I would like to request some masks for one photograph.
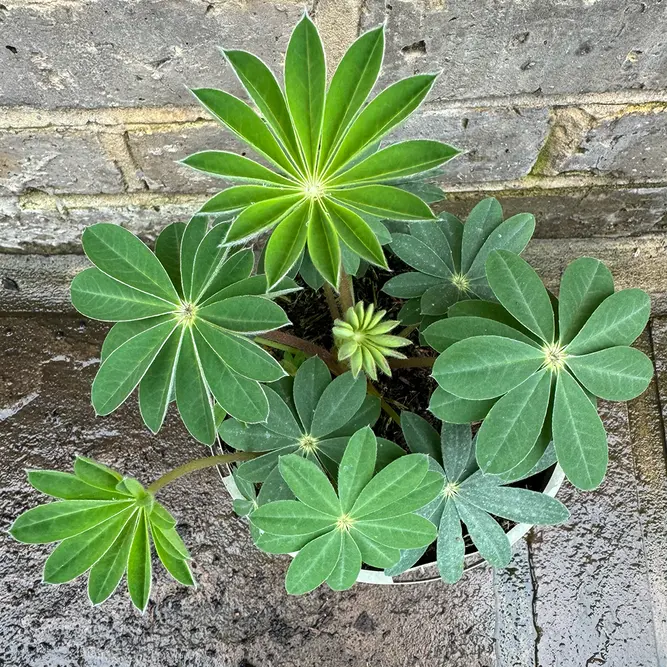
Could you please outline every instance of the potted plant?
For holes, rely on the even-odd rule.
[[[442,191],[430,182],[458,151],[442,142],[419,140],[382,144],[387,135],[421,105],[436,77],[420,74],[397,82],[367,101],[380,72],[384,49],[383,27],[364,33],[347,51],[327,88],[324,52],[315,25],[305,15],[292,34],[285,59],[284,90],[261,60],[243,50],[223,52],[257,109],[222,91],[201,88],[192,92],[208,111],[256,152],[259,161],[224,151],[202,151],[183,160],[185,165],[236,183],[208,200],[188,223],[169,224],[157,237],[154,252],[119,225],[95,224],[83,233],[83,250],[94,265],[74,277],[71,290],[73,304],[84,316],[114,323],[101,349],[101,364],[92,387],[92,405],[99,416],[116,411],[137,388],[142,420],[156,434],[172,402],[190,434],[204,445],[225,450],[184,464],[147,486],[88,458],[76,458],[73,474],[39,469],[27,472],[31,486],[57,500],[26,511],[12,525],[11,534],[23,543],[59,543],[44,565],[44,581],[61,584],[88,572],[88,594],[94,605],[110,597],[125,573],[132,603],[143,612],[149,602],[153,550],[173,578],[193,586],[189,552],[176,531],[177,521],[155,496],[173,479],[209,466],[230,466],[226,482],[238,514],[247,518],[254,544],[269,554],[293,554],[286,578],[287,591],[299,595],[324,584],[341,591],[360,581],[387,582],[418,566],[452,584],[462,576],[468,552],[498,568],[509,564],[512,544],[532,525],[564,523],[569,511],[554,497],[565,476],[581,490],[599,486],[607,466],[607,438],[596,409],[596,398],[625,401],[645,391],[653,371],[649,359],[630,346],[647,324],[651,302],[641,290],[615,290],[610,272],[597,260],[582,257],[566,268],[557,299],[520,255],[534,233],[534,216],[524,213],[504,220],[499,202],[489,197],[476,205],[464,223],[446,212],[435,216],[428,205],[444,199]]]

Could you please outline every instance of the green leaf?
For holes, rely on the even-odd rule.
[[[127,500],[127,497],[115,490],[109,490],[90,485],[76,476],[69,473],[49,470],[29,470],[27,474],[29,483],[37,490],[56,498],[67,500]]]
[[[141,511],[137,527],[131,547],[128,560],[127,581],[129,593],[134,606],[143,613],[148,603],[150,595],[152,574],[150,545],[147,520],[145,512]]]
[[[62,540],[79,534],[117,514],[125,510],[132,505],[133,501],[66,500],[47,504],[30,509],[19,516],[12,525],[9,532],[17,541],[33,544],[45,544]]]
[[[298,154],[298,146],[291,118],[281,89],[272,72],[261,60],[249,52],[240,50],[224,50],[224,55],[232,66],[237,76],[263,116],[287,149],[292,157],[296,158]]]
[[[553,411],[553,438],[559,463],[570,482],[581,490],[591,490],[599,486],[605,474],[608,461],[608,450],[606,433],[596,409],[577,382],[566,371],[561,371],[558,376],[556,387]]]
[[[502,209],[499,203],[495,198],[489,197],[479,202],[470,212],[463,228],[461,251],[461,273],[468,274],[473,262],[492,232],[502,223]]]
[[[215,427],[211,402],[205,380],[203,364],[195,348],[192,329],[186,329],[183,338],[175,374],[175,392],[177,406],[184,424],[192,436],[205,444],[212,445],[215,440]]]
[[[189,560],[190,556],[189,552],[174,527],[167,528],[163,527],[159,521],[154,523],[151,516],[149,516],[149,521],[151,529],[159,533],[163,547],[167,551],[175,558]]]
[[[411,236],[419,240],[436,253],[445,263],[452,273],[456,271],[452,250],[447,236],[440,227],[437,221],[422,221],[420,222],[412,222],[409,228]]]
[[[440,437],[437,431],[424,419],[418,415],[404,410],[401,414],[400,424],[403,434],[410,451],[414,453],[421,453],[430,456],[441,463]]]
[[[43,580],[47,583],[56,584],[65,583],[74,579],[85,572],[97,562],[112,545],[125,525],[129,521],[135,510],[133,506],[124,511],[89,529],[79,534],[62,541],[45,562]]]
[[[323,583],[333,572],[338,562],[342,546],[342,535],[340,531],[334,530],[315,539],[304,546],[293,560],[288,570],[285,583],[287,592],[292,595],[304,594],[313,590]]]
[[[191,269],[191,285],[187,299],[194,302],[198,302],[221,289],[219,285],[221,281],[219,275],[224,270],[229,249],[225,239],[228,229],[227,225],[220,224],[208,231],[198,246]],[[223,276],[222,283],[229,284]],[[249,271],[247,275],[241,274],[243,278],[248,277]]]
[[[381,519],[388,519],[412,512],[417,512],[421,514],[421,511],[434,500],[439,497],[443,488],[444,478],[441,472],[429,471],[424,477],[421,483],[406,495],[399,499],[363,517],[362,521],[373,521]]]
[[[234,372],[247,378],[263,382],[274,382],[287,375],[278,362],[267,352],[253,342],[241,336],[228,333],[204,320],[200,320],[196,322],[196,329],[216,353]]]
[[[338,491],[340,499],[340,507],[343,514],[347,514],[352,508],[362,491],[372,479],[376,463],[377,451],[376,439],[372,431],[368,426],[356,432],[349,440],[339,466],[338,475]]]
[[[520,384],[539,369],[544,361],[543,351],[520,341],[496,336],[479,336],[458,342],[447,348],[437,359],[433,367],[433,376],[441,387],[447,391],[463,398],[478,400],[493,398],[504,394]]]
[[[171,320],[157,325],[133,337],[112,352],[100,367],[92,386],[92,402],[97,415],[106,415],[112,412],[124,402],[138,384],[159,353],[165,343],[177,325],[176,320]]]
[[[329,530],[306,535],[286,536],[273,535],[265,532],[254,538],[255,544],[259,549],[267,553],[274,554],[289,554],[299,551],[315,538],[331,531]]]
[[[361,569],[362,559],[361,552],[355,541],[348,531],[342,532],[342,545],[337,563],[332,573],[327,577],[326,582],[331,589],[337,591],[346,590],[352,587],[356,581]]]
[[[350,534],[359,548],[362,556],[362,561],[373,567],[382,568],[389,568],[395,565],[400,558],[400,553],[399,549],[379,543],[373,540],[357,530],[356,530],[353,524]]]
[[[255,459],[245,462],[238,467],[237,475],[248,482],[257,483],[264,483],[267,478],[277,467],[279,458],[293,453],[298,450],[298,445],[294,444],[288,444],[281,448],[277,448]]]
[[[580,382],[594,395],[607,400],[620,401],[625,401],[635,398],[644,392],[651,380],[654,371],[652,361],[640,351],[630,347],[618,346],[581,356],[570,356],[566,357],[566,363]]]
[[[73,280],[70,289],[71,299],[74,306],[80,313],[88,317],[102,321],[124,321],[148,318],[172,312],[178,309],[176,305],[161,298],[130,287],[110,277],[95,267],[91,267],[77,274]]]
[[[333,77],[326,96],[319,163],[324,166],[328,159],[373,88],[381,68],[384,50],[384,27],[381,26],[365,33],[352,44],[341,60]]]
[[[258,333],[276,329],[290,323],[281,307],[264,297],[248,295],[249,296],[236,296],[202,307],[196,315],[201,318],[230,331],[242,333]]]
[[[342,189],[331,190],[331,196],[344,205],[350,205],[371,215],[398,220],[426,220],[435,218],[430,208],[418,197],[398,188],[385,185],[367,185]]]
[[[414,236],[402,234],[394,234],[392,237],[391,249],[400,259],[413,268],[420,272],[442,279],[446,279],[450,278],[452,274],[451,270],[445,261],[431,248],[425,243]]]
[[[438,216],[436,223],[439,228],[447,238],[449,246],[451,250],[454,263],[455,272],[461,273],[461,250],[464,224],[455,216],[446,212],[440,212]]]
[[[308,272],[304,276],[304,271],[311,271],[307,268],[310,264],[331,286],[337,286],[341,260],[341,249],[336,230],[333,224],[322,208],[319,202],[311,210],[311,217],[308,224],[307,235],[308,252],[304,257],[304,263],[301,270],[302,275],[311,288],[318,289],[322,285],[314,286],[313,277],[307,278]]]
[[[178,294],[182,297],[181,269],[180,260],[180,255],[181,241],[186,228],[186,224],[181,222],[176,222],[168,225],[161,231],[156,240],[155,245],[155,254],[158,259],[165,269],[172,283]]]
[[[135,512],[125,524],[115,541],[102,557],[91,568],[88,581],[88,595],[93,605],[100,604],[110,597],[117,587],[127,567],[131,547],[140,513]]]
[[[181,272],[182,290],[186,300],[190,301],[192,294],[192,286],[194,267],[197,252],[200,245],[207,233],[208,227],[208,217],[201,215],[195,215],[188,224],[181,240]]]
[[[444,319],[436,322],[427,327],[422,333],[430,346],[440,353],[458,341],[478,336],[496,336],[521,341],[530,345],[536,346],[534,341],[512,327],[490,319],[479,317],[462,316]]]
[[[315,212],[309,224],[309,240],[311,233],[315,241],[308,240],[308,251],[304,255],[300,269],[299,274],[310,288],[316,291],[322,287],[326,281],[319,271],[314,265],[310,256],[311,249],[321,242],[317,240],[319,232],[313,232],[317,219]],[[330,221],[326,220],[328,224],[326,230],[328,238],[334,238],[337,244],[338,239],[332,224]],[[325,219],[324,213],[316,206],[314,212],[320,211],[320,219]],[[338,268],[333,273],[335,282],[330,284],[337,283]],[[331,245],[331,252],[333,253],[335,249],[333,243]],[[336,253],[340,254],[340,246]]]
[[[327,435],[327,438],[333,438],[341,436],[345,436],[349,437],[365,426],[373,426],[380,416],[381,408],[381,403],[379,397],[367,394],[357,412],[344,425]]]
[[[378,151],[346,170],[341,172],[329,182],[329,186],[336,186],[360,183],[385,182],[390,179],[399,179],[432,169],[458,155],[459,150],[441,142],[424,140],[415,140],[396,143]]]
[[[330,528],[336,524],[337,517],[312,508],[297,500],[279,500],[259,507],[250,517],[251,523],[260,529],[272,534],[289,536],[294,535],[305,535]]]
[[[264,390],[255,380],[248,379],[233,372],[220,355],[217,350],[209,345],[196,328],[193,332],[194,343],[196,347],[202,376],[216,400],[230,415],[244,422],[252,423],[264,421],[268,413],[268,404]],[[206,403],[206,434],[208,438],[210,403]],[[213,423],[213,439],[215,430]],[[177,399],[178,397],[178,382],[177,384]]]
[[[553,342],[555,333],[553,308],[548,293],[538,275],[527,262],[517,255],[503,250],[495,250],[490,254],[486,264],[486,268],[489,285],[500,302],[517,320],[547,343]]]
[[[428,460],[426,456],[421,454],[409,454],[394,461],[374,476],[361,492],[350,511],[350,515],[356,519],[362,519],[366,516],[404,497],[421,484],[428,470]],[[410,545],[398,548],[411,548]],[[369,535],[373,539],[379,539]]]
[[[494,567],[501,568],[508,565],[512,557],[511,546],[507,537],[501,526],[487,513],[464,501],[457,499],[456,508],[461,519],[465,524],[471,539],[482,557]]]
[[[421,321],[420,304],[420,298],[411,299],[403,304],[402,308],[398,312],[397,318],[404,326],[413,325],[419,325]]]
[[[100,362],[103,363],[110,354],[128,340],[138,334],[143,332],[159,323],[173,319],[174,315],[170,314],[156,317],[139,320],[120,322],[114,324],[104,340],[100,355]]]
[[[425,317],[422,321],[422,328],[427,327],[434,319],[438,319],[447,314],[448,310],[457,300],[462,294],[455,285],[449,281],[445,281],[439,285],[426,290],[422,296],[420,302],[421,311],[423,315],[431,316],[434,318],[428,321]]]
[[[568,265],[562,276],[559,295],[559,320],[560,340],[563,345],[570,342],[601,303],[614,293],[614,284],[612,274],[605,265],[598,260],[587,257],[581,257]]]
[[[451,306],[448,312],[448,317],[463,317],[465,316],[487,318],[504,324],[524,334],[533,340],[538,341],[538,337],[527,329],[502,306],[498,303],[475,299],[460,301]]]
[[[326,364],[316,356],[308,359],[300,366],[294,379],[293,393],[295,406],[305,432],[310,432],[317,404],[323,393],[331,381],[331,375]]]
[[[464,569],[465,549],[460,518],[454,500],[450,498],[446,501],[439,525],[437,541],[437,565],[440,576],[446,582],[451,584],[455,583],[462,577]]]
[[[385,283],[382,289],[383,292],[397,298],[406,299],[421,297],[428,288],[441,285],[444,279],[417,272],[406,272],[395,276]]]
[[[550,400],[551,388],[551,374],[545,370],[536,373],[502,397],[490,410],[479,431],[477,438],[476,455],[479,466],[486,474],[501,474],[506,473],[522,462],[530,452],[541,433]]]
[[[389,518],[372,520],[361,519],[354,524],[356,530],[373,540],[382,544],[400,549],[409,549],[422,547],[428,545],[436,539],[437,533],[435,526],[427,519],[415,514],[410,513]]]
[[[129,231],[115,224],[99,223],[86,228],[82,236],[82,243],[86,254],[98,269],[115,279],[131,287],[157,296],[175,304],[179,303],[178,295],[165,269],[148,247]]]
[[[271,199],[277,198],[287,194],[287,190],[277,187],[271,187],[263,185],[240,185],[227,188],[214,196],[205,203],[198,212],[202,214],[221,213],[229,213],[240,211],[253,204]]]
[[[324,204],[326,212],[338,234],[346,245],[355,253],[364,259],[383,268],[387,268],[386,260],[381,246],[375,234],[366,222],[355,212],[336,203],[330,199],[326,199]]]
[[[429,409],[435,416],[443,421],[458,424],[466,424],[483,420],[486,416],[491,408],[495,403],[497,399],[477,400],[473,400],[460,398],[446,391],[440,387],[437,387],[431,397],[429,405]]]
[[[168,547],[165,539],[159,528],[152,526],[151,529],[153,540],[158,557],[165,568],[174,579],[185,586],[194,586],[195,584],[192,574],[188,565],[184,559],[175,557]]]
[[[293,413],[292,409],[278,393],[269,387],[266,387],[265,390],[269,404],[269,414],[265,424],[267,429],[281,436],[295,440],[300,439],[303,433]]]
[[[317,161],[317,154],[324,113],[326,82],[326,72],[325,57],[319,33],[306,13],[292,33],[285,57],[284,79],[287,101],[296,132],[309,170],[312,174]]]
[[[525,249],[535,230],[535,219],[532,214],[522,213],[514,216],[503,222],[491,231],[473,260],[467,275],[472,280],[479,278],[485,278],[485,264],[490,253],[495,250],[505,250],[518,255]]]
[[[475,451],[470,424],[455,424],[443,423],[441,429],[440,445],[442,462],[448,481],[453,482],[458,482],[466,477],[470,472],[476,468]]]
[[[330,481],[318,466],[298,455],[291,455],[280,458],[279,465],[280,473],[296,497],[304,504],[314,509],[332,516],[337,517],[341,514],[341,505]]]
[[[115,492],[117,489],[117,484],[122,480],[122,476],[110,468],[85,457],[76,456],[74,467],[75,475],[83,481],[93,486]]]
[[[233,96],[223,91],[212,89],[202,88],[191,91],[205,109],[209,112],[234,134],[244,141],[268,160],[283,170],[287,174],[294,175],[298,173],[281,147],[262,119],[244,102]]]
[[[289,271],[301,255],[306,243],[308,222],[310,217],[311,205],[310,201],[305,200],[287,214],[272,233],[266,247],[265,262],[265,270],[269,289],[276,285]]]
[[[294,187],[295,182],[283,176],[248,158],[226,151],[209,150],[196,153],[189,156],[182,160],[183,164],[200,171],[222,177],[231,181],[237,180],[245,182],[283,186],[289,188]]]
[[[355,414],[362,404],[366,395],[366,378],[361,374],[355,379],[351,372],[346,372],[331,382],[323,392],[314,411],[311,433],[315,438],[321,438],[329,434],[346,424]]]
[[[639,336],[645,327],[650,314],[650,299],[646,293],[638,289],[626,289],[615,293],[608,297],[600,304],[567,347],[567,354],[581,355],[616,346],[628,346]]]
[[[157,433],[160,429],[164,420],[169,403],[172,397],[179,354],[184,327],[178,327],[170,336],[141,380],[139,386],[139,403],[141,415],[144,422],[153,433]]]
[[[336,173],[368,147],[374,144],[404,120],[419,106],[430,90],[435,80],[435,75],[417,75],[396,82],[377,95],[360,113],[350,127],[333,157],[324,175],[329,176]]]
[[[491,514],[520,523],[526,523],[534,525],[553,525],[563,523],[569,519],[569,511],[561,502],[543,493],[532,491],[527,489],[501,486],[489,482],[467,486],[464,481],[459,490],[459,495],[469,503]]]
[[[277,224],[290,212],[292,208],[300,204],[303,198],[300,194],[292,194],[288,192],[285,196],[258,202],[244,209],[233,222],[227,236],[227,243],[236,243],[247,240]]]

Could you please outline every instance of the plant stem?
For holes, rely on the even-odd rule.
[[[367,390],[369,394],[379,397],[381,401],[381,407],[389,416],[389,417],[399,425],[400,425],[400,418],[396,412],[387,402],[378,390],[368,378],[367,381]]]
[[[340,290],[339,295],[341,307],[343,314],[351,307],[353,307],[355,302],[354,290],[351,277],[347,274],[341,265],[340,282]]]
[[[397,334],[401,337],[407,338],[413,331],[417,329],[417,325],[410,325],[408,326],[407,326],[403,329]]]
[[[267,345],[275,346],[276,344],[284,346],[278,349],[286,347],[293,348],[288,351],[296,350],[303,352],[309,356],[317,356],[324,361],[331,370],[337,375],[343,372],[340,365],[334,356],[327,350],[320,346],[283,331],[277,330],[264,333],[261,338],[266,340]]]
[[[341,314],[338,303],[336,299],[334,291],[331,286],[326,282],[323,287],[323,291],[333,320],[341,318]]]
[[[295,347],[290,346],[276,341],[270,340],[265,337],[258,336],[253,339],[257,344],[292,353],[297,353],[301,351]]]
[[[165,474],[147,487],[148,492],[154,494],[173,481],[180,477],[195,471],[202,469],[232,462],[250,460],[260,455],[254,452],[234,452],[236,453],[211,456],[193,460],[176,468]]]
[[[437,358],[435,357],[412,357],[405,359],[390,359],[389,364],[391,368],[410,368],[429,367],[433,366]]]

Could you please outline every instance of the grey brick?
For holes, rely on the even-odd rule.
[[[388,40],[384,71],[391,80],[418,72],[442,71],[430,100],[453,100],[519,94],[569,94],[626,90],[661,90],[667,86],[667,12],[661,0],[634,2],[627,0],[564,0],[560,2],[493,0],[480,0],[472,4],[467,0],[393,0],[389,3],[373,0],[364,18],[364,27],[368,28],[386,19]]]
[[[82,0],[76,3],[11,4],[6,8],[0,4],[3,39],[0,51],[0,70],[2,74],[0,105],[31,105],[46,108],[69,107],[142,106],[193,103],[185,87],[220,87],[239,93],[240,87],[217,47],[251,49],[276,71],[280,68],[290,32],[303,10],[303,3],[294,0],[231,2],[188,0],[164,0],[160,2],[128,2],[124,0]]]
[[[42,131],[0,131],[0,195],[19,194],[33,188],[51,193],[115,193],[123,191],[123,179],[118,169],[106,154],[97,136],[93,133],[59,129]]]
[[[577,170],[590,171],[597,174],[607,174],[617,178],[638,181],[650,179],[664,181],[667,177],[667,111],[663,110],[659,112],[639,113],[632,113],[604,121],[589,131],[580,145],[577,152],[561,163],[560,168],[562,172]]]
[[[437,205],[437,210],[446,210],[464,219],[474,205],[485,196],[496,196],[501,203],[506,217],[522,212],[534,213],[536,220],[536,238],[580,238],[606,236],[636,236],[649,233],[665,233],[667,229],[667,188],[624,188],[620,189],[598,188],[585,188],[565,190],[541,190],[489,192],[470,192],[450,194],[447,200]]]
[[[150,190],[188,193],[193,192],[204,192],[213,193],[225,188],[226,182],[219,178],[209,176],[176,162],[191,154],[203,150],[227,150],[259,160],[252,150],[217,123],[185,124],[181,127],[162,130],[158,126],[149,132],[128,132],[128,140],[131,153],[143,179]]]
[[[442,111],[419,110],[407,123],[392,135],[392,140],[411,138],[423,138],[444,141],[462,150],[466,154],[458,156],[445,166],[442,184],[446,185],[517,179],[528,174],[548,133],[548,109],[524,109],[520,111],[509,108],[488,108],[484,109],[461,109]]]

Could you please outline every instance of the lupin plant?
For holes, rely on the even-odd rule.
[[[449,584],[463,576],[467,555],[475,551],[493,567],[505,567],[512,557],[508,528],[518,523],[554,525],[567,520],[568,510],[553,497],[564,474],[581,490],[600,485],[607,466],[607,438],[596,409],[596,398],[627,401],[644,391],[652,375],[651,361],[631,346],[649,319],[650,299],[638,289],[615,291],[611,275],[601,261],[579,258],[565,270],[558,299],[546,289],[533,269],[520,256],[536,225],[530,213],[503,219],[499,202],[489,197],[475,206],[464,223],[445,211],[435,216],[429,205],[445,198],[429,177],[459,151],[439,141],[382,142],[424,101],[436,77],[421,74],[394,83],[367,102],[381,70],[384,47],[383,26],[362,35],[347,51],[327,88],[324,54],[316,27],[306,15],[293,31],[286,54],[283,89],[265,63],[246,51],[227,50],[223,53],[257,109],[222,91],[198,88],[193,95],[230,131],[253,148],[261,162],[225,151],[205,151],[183,159],[186,165],[237,183],[209,199],[189,222],[167,225],[151,250],[130,232],[110,224],[92,225],[83,235],[83,249],[94,266],[74,277],[71,293],[74,306],[86,317],[114,323],[102,347],[100,367],[92,387],[92,404],[99,417],[114,412],[138,388],[140,415],[153,434],[159,430],[173,401],[189,433],[206,447],[217,443],[224,451],[185,463],[147,485],[88,459],[77,458],[73,472],[29,471],[28,482],[55,500],[19,515],[9,532],[28,544],[60,542],[46,562],[44,581],[62,584],[88,572],[89,599],[96,605],[110,596],[125,574],[132,603],[143,612],[149,603],[152,547],[174,580],[191,587],[197,552],[190,553],[176,531],[176,521],[155,497],[172,480],[211,466],[229,466],[225,484],[234,496],[234,510],[248,522],[253,543],[267,554],[292,554],[285,588],[298,595],[325,584],[335,591],[349,588],[371,568],[391,578],[416,566],[430,568]],[[332,320],[317,331],[317,342],[299,337],[299,291],[321,289]],[[429,401],[430,414],[409,412],[391,390],[400,383]],[[258,263],[259,247],[240,247],[265,232],[270,233]],[[401,352],[411,343],[422,347],[413,358]],[[392,442],[398,432],[392,422],[399,422],[405,442]]]

